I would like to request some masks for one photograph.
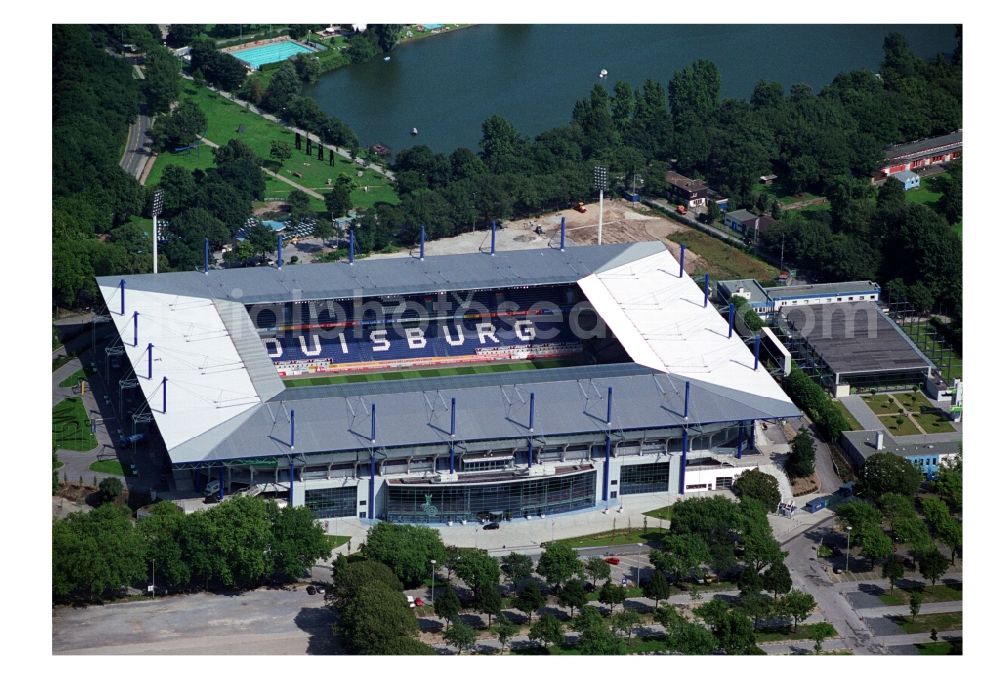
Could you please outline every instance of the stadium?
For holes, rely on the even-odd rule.
[[[728,488],[736,475],[761,462],[754,445],[760,422],[801,415],[728,322],[709,302],[708,287],[693,280],[660,241],[634,243],[296,265],[278,266],[97,278],[113,329],[104,353],[120,362],[109,380],[140,394],[121,415],[143,434],[149,453],[165,455],[172,496],[250,492],[310,507],[318,518],[348,517],[434,524],[532,517],[606,508],[635,493],[682,494]]]

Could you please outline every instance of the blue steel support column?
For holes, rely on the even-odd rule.
[[[167,384],[168,380],[166,376],[164,376],[162,381],[163,411],[164,415],[167,411]]]
[[[754,368],[755,372],[758,368],[759,364],[760,338],[759,334],[755,337],[754,360]]]
[[[288,506],[291,507],[293,506],[293,502],[294,482],[295,478],[294,473],[295,470],[294,465],[294,460],[291,458],[289,458],[289,473],[290,478],[288,496]]]
[[[560,234],[560,251],[565,251],[565,216],[561,217]]]
[[[136,310],[133,315],[134,340],[133,346],[138,347],[138,318],[139,314]]]
[[[611,426],[612,412],[613,388],[609,386],[608,390],[607,425],[605,451],[604,475],[603,486],[603,499],[606,503],[609,499],[610,473],[611,449]]]
[[[420,260],[424,260],[425,248],[425,226],[421,224],[420,229]]]
[[[372,424],[371,429],[371,441],[373,445],[370,458],[370,477],[368,507],[368,515],[370,519],[375,519],[375,480],[376,466],[374,445],[376,438],[376,411],[375,404],[371,404],[371,411]]]
[[[355,243],[354,229],[352,227],[349,232],[349,264],[353,265],[354,261]]]
[[[684,258],[686,247],[683,245],[681,245],[680,249],[679,272],[678,277],[683,279],[684,265]]]
[[[219,489],[218,496],[220,501],[224,499],[225,493],[225,482],[224,467],[219,466]]]
[[[283,266],[283,238],[279,233],[277,236],[277,268],[281,270]]]
[[[753,421],[749,421],[749,444],[748,448],[751,450],[756,450],[755,439],[755,427]]]
[[[209,269],[209,240],[206,236],[204,239],[204,274],[207,274]]]
[[[125,314],[125,281],[126,280],[122,279],[119,284],[120,294],[120,303],[121,311],[120,313],[123,317]]]
[[[152,354],[153,348],[153,344],[149,343],[147,348],[148,358],[148,377],[151,381],[152,375],[152,365],[153,359]]]
[[[451,431],[450,429],[451,442],[449,448],[449,463],[450,473],[453,474],[455,473],[454,438],[456,433],[456,400],[453,396],[451,400]]]
[[[686,381],[685,384],[684,414],[684,419],[687,420],[689,413],[690,389],[690,381]]]
[[[491,224],[491,247],[490,254],[491,256],[495,255],[496,231],[496,222],[494,219]]]
[[[709,276],[707,272],[704,277],[704,296],[703,307],[707,307],[709,298]]]
[[[533,449],[532,436],[534,428],[535,408],[535,392],[530,393],[529,414],[529,427],[528,450],[528,462],[530,468],[533,464]]]
[[[687,429],[682,430],[682,449],[679,490],[680,495],[685,495],[685,487],[686,479],[685,479],[687,455],[689,442]]]
[[[736,459],[740,459],[742,455],[744,436],[744,421],[740,421],[738,428],[737,451]]]
[[[731,338],[733,333],[734,320],[735,308],[734,304],[730,303],[729,305],[728,334],[728,338]]]
[[[291,409],[290,414],[291,437],[290,442],[291,440],[290,446],[291,450],[294,450],[295,440],[295,413],[294,409]]]

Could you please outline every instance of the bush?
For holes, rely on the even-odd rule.
[[[100,497],[102,502],[114,502],[124,493],[124,487],[121,481],[113,477],[109,477],[102,480],[99,485],[99,489]]]

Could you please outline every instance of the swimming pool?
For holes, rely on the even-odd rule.
[[[231,52],[231,55],[240,60],[245,62],[255,69],[259,69],[261,65],[270,63],[279,62],[300,53],[311,53],[315,51],[295,41],[286,40]]]

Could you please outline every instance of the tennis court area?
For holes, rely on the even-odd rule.
[[[313,53],[312,49],[292,40],[285,40],[230,52],[232,56],[248,64],[254,69],[259,69],[261,65],[270,63],[279,62],[301,53]]]

